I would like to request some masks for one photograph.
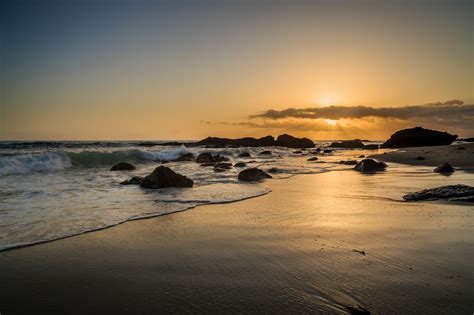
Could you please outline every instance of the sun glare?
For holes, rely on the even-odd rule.
[[[337,124],[337,121],[336,120],[328,119],[323,120],[329,125],[333,126]]]

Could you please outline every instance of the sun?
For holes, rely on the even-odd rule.
[[[325,123],[326,123],[331,126],[335,126],[337,124],[337,120],[328,119],[324,119]]]

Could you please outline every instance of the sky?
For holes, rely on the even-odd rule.
[[[474,14],[473,1],[450,0],[372,1],[343,0],[299,1],[207,1],[191,0],[157,1],[133,0],[7,1],[0,2],[0,140],[69,140],[198,139],[210,136],[236,137],[274,135],[285,133],[317,139],[386,139],[396,130],[417,126],[449,131],[463,137],[474,136]]]

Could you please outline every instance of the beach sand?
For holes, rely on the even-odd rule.
[[[429,168],[415,168],[391,164],[386,172],[366,176],[350,170],[311,175],[301,175],[279,180],[269,180],[262,184],[274,191],[264,196],[230,204],[201,206],[187,211],[140,221],[133,221],[108,229],[39,245],[0,253],[0,312],[4,314],[27,313],[113,313],[192,312],[260,312],[271,313],[320,312],[347,313],[350,306],[360,305],[373,313],[413,314],[428,313],[471,313],[474,309],[474,269],[474,222],[472,205],[438,202],[409,203],[401,201],[403,194],[428,187],[457,183],[474,185],[472,174],[460,171],[449,177],[433,174]]]
[[[445,146],[432,146],[424,147],[404,148],[381,154],[372,155],[369,157],[378,159],[382,161],[414,165],[438,166],[447,162],[456,168],[461,168],[467,170],[474,171],[474,143],[465,143],[461,144]],[[424,157],[424,160],[416,160],[419,156]]]

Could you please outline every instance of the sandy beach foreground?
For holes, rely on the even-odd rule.
[[[187,211],[145,220],[128,222],[113,228],[35,246],[0,253],[0,312],[4,314],[27,313],[142,313],[165,312],[270,312],[274,313],[315,312],[347,313],[351,307],[359,305],[374,313],[413,314],[418,313],[471,313],[474,308],[474,271],[471,264],[474,259],[474,232],[473,207],[469,205],[437,202],[409,203],[400,201],[403,194],[423,188],[453,183],[474,184],[472,173],[458,172],[449,177],[434,174],[427,168],[416,168],[390,164],[390,171],[373,175],[364,175],[350,170],[311,175],[299,175],[287,179],[271,180],[262,184],[272,189],[272,194],[232,204],[203,206]]]

